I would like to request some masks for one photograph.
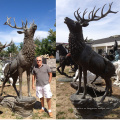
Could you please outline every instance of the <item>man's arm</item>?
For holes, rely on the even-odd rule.
[[[35,79],[35,75],[32,75],[32,89],[35,90],[35,84],[34,86]]]
[[[52,78],[52,72],[49,72],[49,84],[51,82]]]

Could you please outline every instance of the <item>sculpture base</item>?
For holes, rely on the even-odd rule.
[[[27,117],[31,115],[32,115],[34,105],[36,101],[36,98],[34,97],[27,97],[23,96],[22,99],[17,98],[13,97],[4,97],[0,104],[1,105],[5,107],[7,107],[12,111],[17,114],[23,117]]]
[[[65,77],[61,78],[58,78],[57,81],[64,82],[72,82],[73,80],[73,78],[70,78]]]
[[[87,118],[92,119],[102,118],[106,115],[113,109],[114,109],[120,106],[120,100],[114,97],[106,97],[103,103],[101,103],[99,102],[102,96],[100,97],[94,98],[90,97],[92,96],[86,95],[86,99],[81,99],[81,98],[83,94],[82,93],[78,95],[74,94],[71,95],[70,99],[75,108],[74,111],[75,116],[78,118],[89,119]]]
[[[100,96],[103,96],[105,92],[105,88],[104,87],[93,84],[90,84],[90,83],[86,85],[87,88],[87,92],[90,96],[94,97],[98,96],[96,97]],[[78,86],[79,82],[71,82],[70,84],[72,88],[73,88],[77,90],[78,88]],[[84,89],[84,85],[82,82],[81,87],[81,92],[82,94]]]

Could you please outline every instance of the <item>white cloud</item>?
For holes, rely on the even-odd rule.
[[[24,34],[18,34],[17,31],[18,30],[14,30],[10,32],[0,32],[0,42],[3,44],[7,42],[8,44],[12,39],[14,43],[18,43],[23,42],[24,36]],[[46,31],[41,31],[37,30],[35,33],[34,38],[39,37],[37,38],[43,39],[41,38],[46,38],[48,36],[48,32]]]
[[[34,37],[35,39],[37,37],[41,39],[44,38],[45,38],[49,35],[48,31],[36,31]]]
[[[93,10],[94,6],[96,6],[96,9],[100,7],[102,8],[105,3],[106,5],[103,12],[105,13],[108,9],[109,7],[109,3],[113,2],[110,0],[83,0],[56,0],[56,32],[56,41],[59,42],[68,42],[68,37],[69,31],[66,24],[64,22],[64,18],[67,17],[71,18],[71,19],[75,20],[74,13],[79,7],[81,9],[78,11],[82,12],[81,14],[82,16],[82,14],[86,8],[88,8],[87,10],[88,12],[85,16],[86,19],[88,17],[89,12]],[[113,3],[112,8],[110,8],[114,11],[119,11],[117,14],[113,14],[111,13],[106,16],[107,17],[100,19],[102,20],[90,22],[89,24],[90,25],[85,28],[83,28],[83,33],[85,38],[86,37],[88,36],[88,39],[99,39],[107,37],[114,35],[118,35],[120,34],[119,19],[120,21],[120,1],[116,0],[114,0]],[[97,14],[99,17],[101,14],[101,9],[100,9]]]

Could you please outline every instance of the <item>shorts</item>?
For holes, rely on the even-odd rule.
[[[52,97],[52,93],[50,88],[50,84],[48,84],[44,86],[36,86],[36,96],[39,98],[45,97],[46,98],[51,98]]]

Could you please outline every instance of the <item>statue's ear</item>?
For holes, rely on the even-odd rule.
[[[20,34],[24,33],[24,31],[17,31],[18,34]]]

